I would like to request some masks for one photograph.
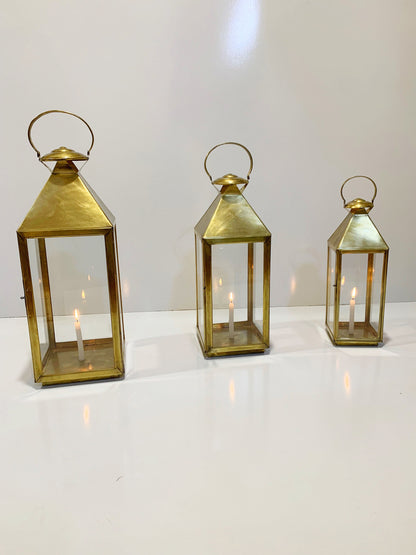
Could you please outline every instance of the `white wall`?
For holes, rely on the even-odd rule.
[[[240,141],[252,150],[255,166],[246,196],[273,233],[272,272],[272,305],[324,303],[326,240],[345,215],[338,189],[345,178],[360,172],[374,177],[380,189],[372,216],[391,248],[388,297],[391,302],[416,300],[414,239],[416,155],[416,35],[414,31],[416,3],[403,0],[213,0],[204,3],[193,0],[120,1],[106,4],[97,0],[41,0],[34,2],[20,1],[3,3],[0,24],[1,79],[0,130],[2,222],[1,231],[0,316],[23,315],[22,290],[15,231],[49,175],[27,143],[26,130],[31,119],[41,111],[56,108],[77,112],[88,121],[96,133],[96,145],[82,174],[117,216],[125,311],[194,308],[194,274],[193,227],[216,194],[203,171],[203,158],[212,145],[225,140]],[[33,133],[43,152],[62,145],[86,151],[89,136],[75,123],[57,128],[41,121]],[[211,160],[215,177],[228,171],[243,174],[247,165],[244,156],[230,155],[229,165],[221,154]]]

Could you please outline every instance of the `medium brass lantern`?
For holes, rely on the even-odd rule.
[[[253,165],[252,157],[248,149],[239,143],[230,142],[217,145],[210,150],[205,159],[204,168],[212,184],[219,188],[219,194],[195,227],[197,309],[197,333],[204,355],[208,357],[263,352],[269,347],[270,277],[271,234],[242,194],[249,181]],[[245,150],[250,160],[250,166],[246,179],[229,173],[213,181],[207,169],[207,160],[212,151],[220,146],[229,144],[239,146]]]
[[[47,167],[47,162],[55,163],[49,178],[23,222],[17,231],[35,382],[47,385],[124,377],[124,333],[115,222],[114,217],[78,172],[75,162],[87,162],[94,140],[94,135],[89,125],[79,116],[58,110],[50,110],[35,117],[28,127],[28,138],[40,161]],[[32,142],[31,133],[33,124],[45,114],[61,113],[76,117],[88,126],[92,139],[87,155],[62,147],[42,156]]]
[[[341,195],[345,208],[350,212],[328,241],[327,287],[326,302],[326,329],[333,343],[337,345],[380,345],[383,341],[383,328],[389,248],[368,214],[372,208],[377,192],[376,184],[371,178],[364,176],[354,176],[346,180],[341,187]],[[374,187],[374,194],[371,202],[358,197],[347,203],[343,194],[344,185],[354,178],[365,178],[370,180]]]

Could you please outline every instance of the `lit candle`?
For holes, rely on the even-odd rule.
[[[229,338],[232,339],[234,338],[234,306],[233,299],[233,295],[232,291],[229,295]]]
[[[75,320],[75,328],[77,341],[78,351],[78,357],[79,361],[84,361],[85,359],[83,342],[82,337],[81,328],[79,320],[79,313],[77,309],[76,308],[74,312]]]
[[[354,329],[354,323],[355,303],[355,299],[357,291],[356,287],[354,287],[351,292],[350,308],[349,321],[349,335],[353,335]]]

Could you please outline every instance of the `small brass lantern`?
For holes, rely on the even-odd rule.
[[[197,306],[197,333],[204,355],[208,357],[263,352],[269,347],[270,277],[271,234],[242,194],[249,181],[253,165],[252,157],[248,149],[239,143],[229,142],[214,146],[205,157],[204,168],[212,184],[219,188],[219,193],[195,228]],[[229,173],[213,181],[207,169],[207,160],[212,151],[220,146],[229,144],[239,146],[245,150],[250,160],[250,166],[246,179]]]
[[[328,241],[327,287],[326,304],[326,329],[333,343],[337,345],[380,345],[383,341],[383,328],[389,248],[368,214],[372,208],[377,192],[376,182],[366,176],[353,176],[344,182],[340,190],[345,208],[350,212]],[[365,178],[370,180],[374,187],[374,194],[371,202],[358,197],[347,203],[343,194],[344,185],[354,178]]]
[[[35,382],[47,385],[124,377],[124,333],[115,222],[114,217],[78,172],[75,162],[87,162],[94,142],[94,135],[89,125],[79,116],[58,110],[50,110],[35,117],[28,127],[28,138],[40,161],[49,169],[46,162],[55,163],[49,178],[23,222],[17,231]],[[45,114],[61,113],[76,117],[88,126],[92,139],[91,145],[86,155],[61,147],[42,157],[32,142],[31,133],[33,124]]]

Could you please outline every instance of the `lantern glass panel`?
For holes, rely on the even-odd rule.
[[[114,358],[107,269],[104,236],[54,237],[43,239],[28,239],[28,246],[41,352],[44,376],[66,373],[73,370],[87,371],[111,368],[114,364]],[[77,338],[75,310],[77,311],[83,351],[83,358],[80,354]],[[48,307],[44,300],[49,297],[50,314],[48,331]]]
[[[328,290],[327,313],[327,323],[333,334],[334,332],[334,317],[335,305],[336,283],[336,254],[333,249],[329,248],[328,251],[328,265],[327,286]]]
[[[382,281],[383,253],[348,253],[342,255],[341,264],[340,297],[339,322],[339,338],[374,339],[379,333],[379,322],[381,287]]]
[[[39,337],[41,356],[44,357],[49,347],[49,340],[47,328],[47,322],[45,302],[45,295],[42,276],[40,249],[40,241],[45,241],[41,239],[28,239],[28,249],[31,272],[33,292],[36,313],[36,317]]]
[[[213,347],[263,344],[263,338],[263,243],[232,243],[212,245],[212,290],[213,312]]]
[[[104,236],[84,236],[82,237],[63,237],[46,239],[46,244],[52,304],[55,322],[56,341],[70,341],[74,339],[74,311],[79,310],[83,340],[111,337],[111,326],[108,284],[104,240]]]
[[[247,266],[247,243],[236,243],[234,244],[226,244],[214,245],[212,248],[212,288],[213,310],[213,324],[229,322],[229,315],[230,295],[232,296],[234,307],[234,322],[243,322],[247,320],[247,281],[248,277]]]
[[[202,252],[203,252],[201,239],[195,236],[196,246],[196,259],[197,301],[197,326],[200,332],[202,338],[205,342],[204,335],[205,331],[204,320],[204,292],[203,275],[203,271]]]

